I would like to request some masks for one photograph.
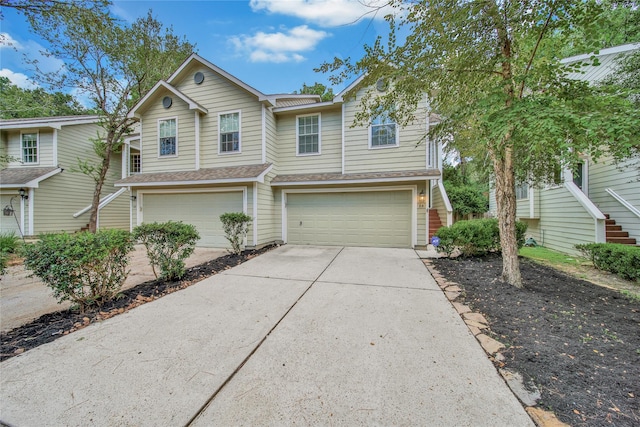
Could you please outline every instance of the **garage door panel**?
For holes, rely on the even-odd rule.
[[[377,246],[410,247],[412,242],[411,191],[407,190],[399,191],[382,191],[362,192],[290,194],[287,197],[287,218],[288,242],[295,244],[342,245],[351,246]]]
[[[158,194],[143,194],[143,221],[147,223],[155,222],[178,221],[194,225],[202,238],[196,244],[203,247],[226,247],[228,243],[225,238],[219,218],[221,214],[228,212],[241,212],[243,208],[243,199],[242,192],[190,193]]]

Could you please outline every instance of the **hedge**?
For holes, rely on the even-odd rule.
[[[478,256],[501,251],[500,239],[498,223],[498,219],[477,219],[475,220],[459,221],[455,223],[450,227],[441,227],[435,234],[440,240],[436,250],[450,256],[457,247],[462,256]],[[516,222],[516,233],[518,248],[521,248],[524,244],[527,225],[522,222]]]
[[[610,243],[594,243],[590,244],[581,244],[574,246],[592,261],[595,268],[613,273],[625,279],[635,281],[640,280],[640,247]]]

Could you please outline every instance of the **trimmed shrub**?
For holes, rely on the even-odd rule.
[[[237,255],[242,254],[242,243],[247,234],[248,225],[252,220],[252,218],[244,213],[240,212],[234,212],[230,213],[225,213],[219,216],[223,226],[223,231],[224,229],[226,239],[230,242],[231,246],[230,252]]]
[[[609,243],[594,243],[590,244],[581,244],[574,246],[592,261],[595,268],[613,273],[625,279],[635,281],[640,280],[640,247]]]
[[[460,221],[456,222],[450,227],[442,227],[438,229],[435,235],[440,239],[440,243],[436,250],[450,257],[455,249],[459,250],[462,256],[478,256],[501,251],[498,223],[498,219],[476,219],[478,220]],[[527,225],[522,222],[516,222],[516,233],[518,248],[521,248],[524,244]]]
[[[186,271],[184,260],[190,256],[195,250],[195,245],[200,236],[196,229],[193,225],[180,222],[169,221],[164,223],[155,223],[142,224],[134,228],[133,233],[134,238],[139,241],[144,245],[155,276],[165,280],[177,280],[183,277]],[[159,277],[156,268],[161,272]]]
[[[6,270],[9,255],[17,252],[19,245],[19,239],[16,235],[14,231],[4,233],[0,233],[0,275],[4,274]]]
[[[128,274],[129,252],[134,248],[130,233],[125,230],[101,230],[95,233],[85,232],[73,234],[41,234],[39,242],[25,246],[25,267],[33,271],[32,276],[38,276],[51,290],[60,303],[66,300],[78,305],[83,312],[88,306],[95,305],[99,306],[113,298],[120,290]]]

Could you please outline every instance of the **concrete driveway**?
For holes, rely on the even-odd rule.
[[[0,420],[11,425],[89,426],[94,425],[205,425],[413,425],[446,426],[534,426],[413,250],[393,249],[284,246],[190,287],[0,363]]]

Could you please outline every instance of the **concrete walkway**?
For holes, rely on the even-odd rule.
[[[191,287],[56,340],[0,364],[0,420],[11,425],[65,426],[120,425],[206,426],[255,425],[415,425],[442,426],[534,426],[413,250],[284,246]]]

